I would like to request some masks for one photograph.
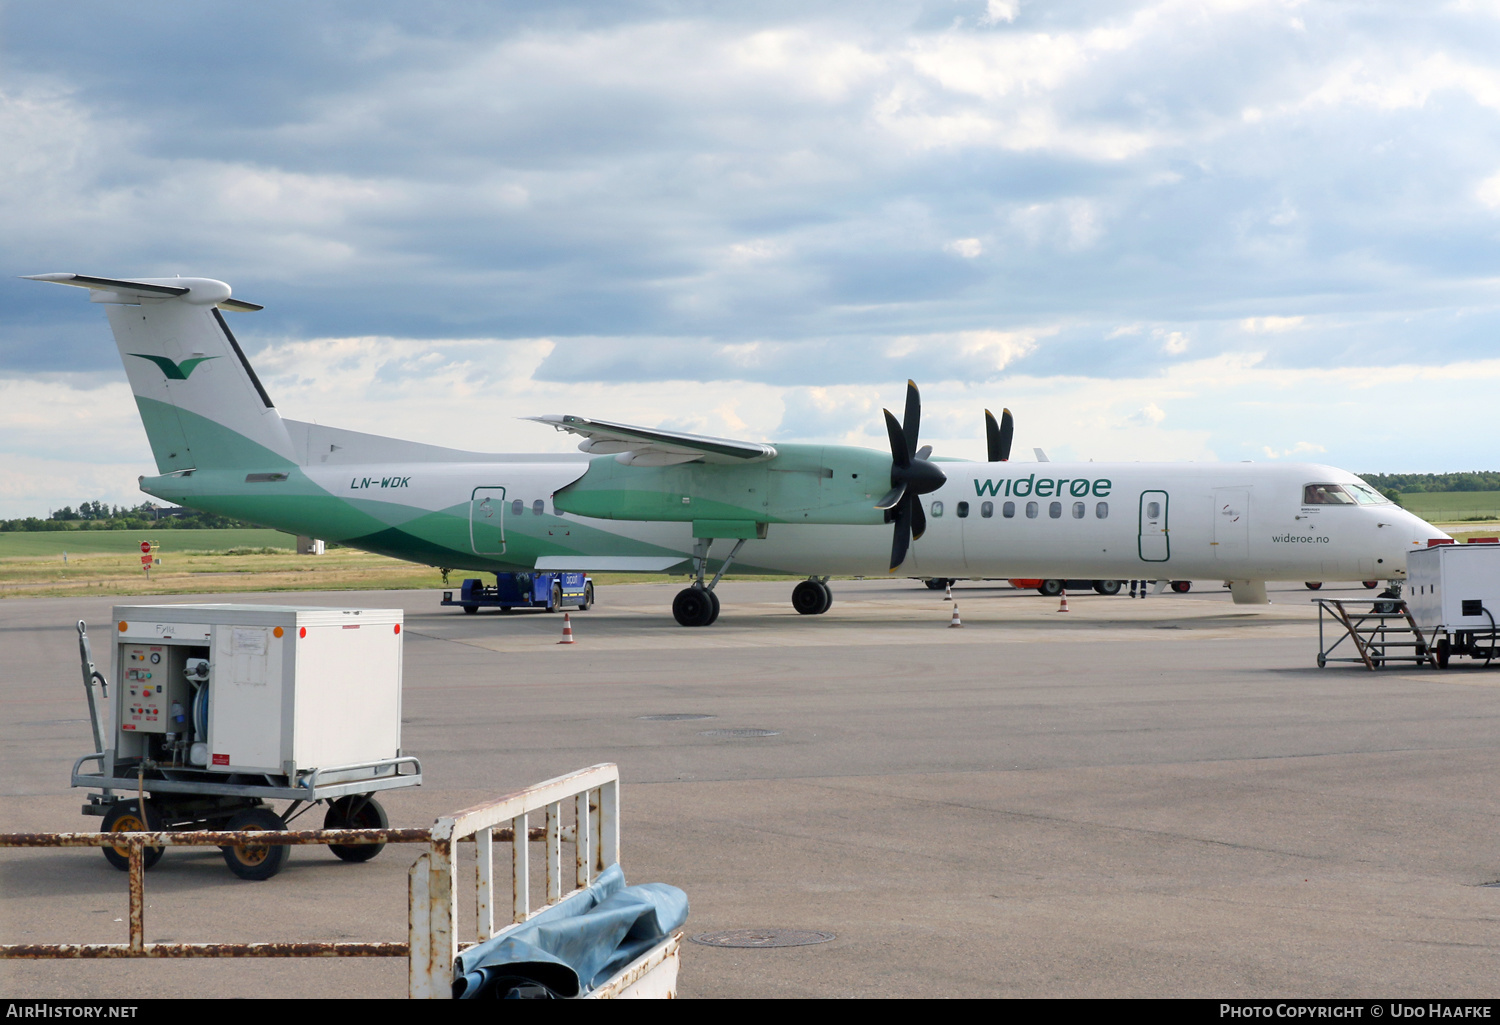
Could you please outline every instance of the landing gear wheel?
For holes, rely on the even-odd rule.
[[[1037,589],[1042,595],[1050,597],[1057,597],[1064,591],[1064,582],[1061,580],[1044,580],[1041,586]]]
[[[827,612],[833,603],[833,597],[830,589],[825,582],[820,581],[819,586],[824,596],[824,600],[821,608],[818,614],[822,614]]]
[[[592,582],[585,584],[584,596],[578,607],[580,611],[587,611],[594,603],[594,590]]]
[[[714,591],[705,591],[708,597],[712,606],[712,610],[707,622],[702,625],[713,625],[719,616],[720,612],[720,601]]]
[[[1322,586],[1322,582],[1305,582],[1305,587],[1310,590],[1319,590]]]
[[[1192,581],[1172,581],[1171,588],[1174,592],[1183,594],[1188,593],[1191,589],[1192,585]]]
[[[1395,614],[1398,610],[1399,602],[1395,601],[1376,601],[1373,606],[1373,611],[1378,614],[1387,615]]]
[[[1094,590],[1101,595],[1111,596],[1119,594],[1122,588],[1122,582],[1117,580],[1104,580],[1094,582]]]
[[[546,611],[553,613],[560,611],[562,602],[562,589],[559,583],[554,582],[552,586],[549,604]]]
[[[474,605],[464,605],[462,607],[464,613],[470,615],[477,614],[478,610],[478,606]]]
[[[266,880],[278,873],[288,857],[288,848],[284,846],[246,844],[221,848],[227,867],[238,877],[249,880]],[[243,811],[231,818],[226,827],[229,831],[280,831],[285,829],[285,824],[281,817],[268,808],[260,807]]]
[[[352,795],[330,802],[324,820],[324,829],[389,829],[388,818],[382,806],[372,797]],[[357,863],[371,860],[383,850],[385,843],[371,844],[328,845],[329,851],[343,861]]]
[[[952,585],[953,581],[943,578],[930,578],[924,581],[926,587],[930,590],[944,590]]]
[[[808,615],[821,614],[831,603],[831,593],[818,581],[804,580],[795,587],[792,593],[792,605],[799,614]]]
[[[145,818],[143,822],[137,798],[113,804],[105,817],[101,828],[101,832],[154,832],[163,829],[160,817],[150,801],[146,801]],[[129,847],[101,847],[106,860],[112,865],[123,871],[129,869]],[[157,863],[164,852],[164,847],[145,847],[143,851],[143,865],[147,870]]]
[[[680,625],[687,627],[708,626],[715,617],[715,600],[710,592],[705,589],[694,586],[680,591],[674,598],[672,609],[674,617]]]

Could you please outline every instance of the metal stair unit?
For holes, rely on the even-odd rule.
[[[1329,662],[1360,663],[1372,671],[1388,662],[1409,662],[1439,667],[1433,648],[1427,642],[1404,602],[1395,598],[1347,600],[1316,598],[1319,609],[1319,649],[1316,664],[1322,669]],[[1330,618],[1343,629],[1330,644],[1325,633],[1325,618]],[[1358,657],[1333,654],[1346,640],[1351,642]],[[1351,611],[1347,606],[1369,606],[1369,611]]]

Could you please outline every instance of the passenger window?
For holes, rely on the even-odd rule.
[[[1074,502],[1072,509],[1072,514],[1074,519],[1084,519],[1086,511],[1085,503],[1081,502]]]
[[[1159,518],[1161,506],[1159,502],[1152,501],[1147,503],[1146,510],[1147,518],[1152,519]]]
[[[1004,518],[1014,518],[1016,506],[1014,502],[1008,501],[1002,505],[1002,514]]]
[[[1060,518],[1062,514],[1062,503],[1053,501],[1049,505],[1049,517],[1055,519]]]
[[[524,504],[522,500],[517,499],[512,502],[512,515],[519,516],[523,514],[524,510]]]
[[[1039,509],[1038,503],[1034,501],[1031,501],[1026,504],[1026,514],[1027,518],[1037,518]]]
[[[986,501],[981,504],[980,513],[982,518],[990,518],[993,516],[994,506],[993,502]]]
[[[956,515],[960,518],[966,518],[969,513],[969,504],[965,501],[957,502],[956,509]]]
[[[941,517],[943,514],[943,503],[940,501],[932,501],[930,508],[930,512],[933,517]]]
[[[1096,506],[1096,518],[1101,519],[1107,518],[1109,514],[1109,507],[1107,502],[1099,502]]]
[[[538,499],[533,502],[532,507],[532,513],[539,516],[544,514],[545,510],[545,504],[543,500]]]

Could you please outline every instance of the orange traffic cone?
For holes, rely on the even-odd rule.
[[[951,628],[961,628],[963,625],[960,620],[957,604],[955,603],[953,607],[951,620],[949,626]]]
[[[946,588],[945,601],[953,601],[953,598],[951,589],[951,585],[947,585]]]
[[[570,614],[565,612],[563,624],[563,638],[557,643],[562,644],[571,644],[576,643],[571,626]]]
[[[1065,589],[1061,593],[1061,600],[1059,609],[1056,611],[1063,613],[1069,612]]]

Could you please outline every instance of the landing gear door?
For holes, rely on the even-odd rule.
[[[479,487],[472,491],[469,510],[469,522],[471,549],[475,554],[488,555],[505,554],[506,546],[504,531],[504,513],[506,489],[502,487]]]
[[[1148,562],[1167,562],[1170,556],[1169,531],[1168,524],[1169,502],[1167,493],[1162,490],[1144,491],[1140,497],[1139,508],[1138,553],[1141,560]]]

